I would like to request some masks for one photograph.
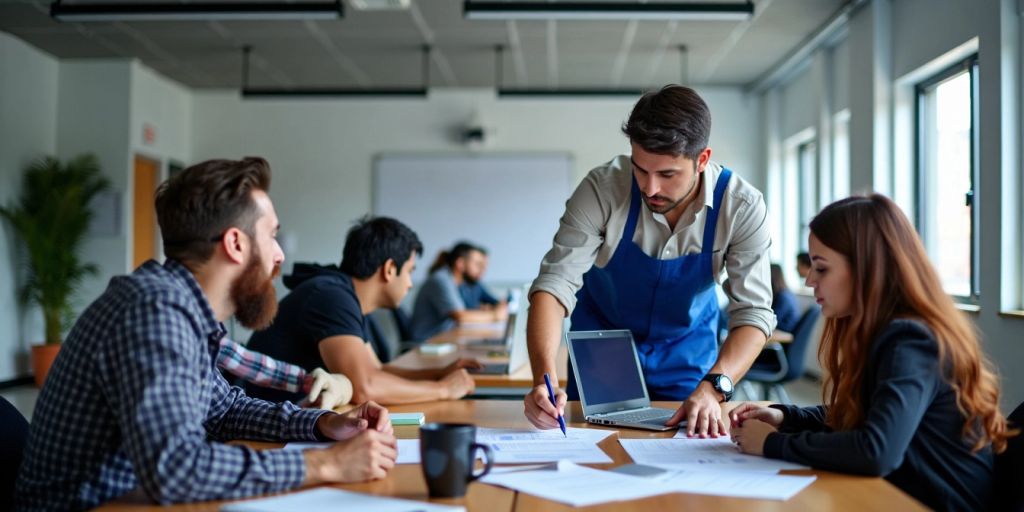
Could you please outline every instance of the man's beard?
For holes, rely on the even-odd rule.
[[[464,272],[462,275],[463,282],[469,285],[476,285],[479,281],[479,279],[470,275],[469,274]]]
[[[253,257],[242,273],[232,284],[230,292],[231,299],[235,306],[235,316],[244,327],[254,330],[262,330],[270,325],[277,313],[276,291],[273,285],[273,281],[280,273],[280,266],[276,264],[268,277],[262,270],[263,262],[260,254],[254,246]]]

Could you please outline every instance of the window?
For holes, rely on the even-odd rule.
[[[979,294],[977,263],[979,242],[978,230],[977,161],[977,60],[974,56],[915,86],[917,110],[917,152],[916,195],[917,225],[929,256],[935,265],[946,291],[955,297],[975,302]]]
[[[850,113],[848,108],[834,115],[833,126],[833,136],[832,161],[833,169],[831,202],[850,196],[850,151],[849,128]]]
[[[817,197],[816,193],[817,187],[817,149],[816,144],[813,140],[800,144],[797,148],[798,204],[798,218],[799,226],[797,247],[801,251],[806,251],[810,232],[809,223],[818,211]]]

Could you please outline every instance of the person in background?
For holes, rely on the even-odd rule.
[[[483,256],[480,272],[480,278],[471,283],[467,281],[460,284],[458,289],[464,305],[469,310],[479,309],[486,310],[501,306],[504,302],[491,294],[481,281],[483,276],[486,272],[489,262],[489,256],[487,252],[483,247],[477,247]]]
[[[156,213],[167,258],[163,265],[150,259],[128,275],[114,277],[100,297],[85,309],[67,337],[38,398],[16,487],[16,510],[88,510],[137,490],[158,504],[235,499],[327,483],[359,482],[384,477],[394,465],[398,447],[386,409],[369,401],[344,414],[249,399],[238,387],[229,386],[213,362],[226,331],[223,322],[233,316],[244,326],[257,330],[271,323],[277,310],[273,282],[285,257],[276,239],[280,225],[268,193],[271,177],[270,165],[261,157],[238,160],[210,160],[188,168],[161,184],[156,193]],[[340,440],[324,450],[262,450],[223,442],[234,438],[276,442]]]
[[[799,252],[796,257],[797,264],[796,269],[801,280],[802,279],[806,279],[809,272],[811,268],[811,260],[809,254],[806,252]]]
[[[382,364],[368,341],[370,337],[365,317],[380,308],[397,308],[412,286],[412,273],[422,246],[416,234],[403,223],[387,217],[366,217],[355,224],[347,233],[340,267],[297,263],[292,274],[283,279],[291,291],[280,303],[277,317],[271,326],[252,335],[247,347],[279,360],[297,365],[309,371],[321,367],[330,372],[343,374],[351,380],[353,397],[356,402],[370,400],[385,404],[393,404],[458,399],[474,391],[476,385],[465,369],[482,366],[474,359],[459,359],[444,368],[413,370]],[[303,394],[269,389],[247,384],[245,390],[253,396],[275,401],[300,400]]]
[[[771,264],[771,281],[773,301],[772,308],[776,316],[777,322],[776,328],[779,330],[793,333],[799,320],[800,315],[795,295],[789,289],[786,284],[782,268],[777,264]]]
[[[742,404],[730,413],[733,440],[744,453],[792,461],[826,470],[883,477],[930,508],[941,510],[988,510],[993,496],[993,454],[1001,452],[1013,434],[1000,410],[1000,384],[984,354],[974,327],[946,293],[913,226],[895,203],[880,194],[847,198],[827,206],[810,223],[809,249],[813,265],[807,279],[826,318],[820,353],[826,375],[827,405],[803,408],[789,405]]]
[[[476,284],[480,282],[485,266],[485,255],[481,249],[467,242],[459,242],[448,251],[440,253],[431,267],[429,279],[424,283],[416,297],[411,320],[411,332],[414,340],[422,341],[457,325],[498,322],[506,319],[508,314],[507,306],[503,304],[487,310],[467,308],[459,292],[459,286],[463,284]]]
[[[216,364],[219,369],[243,381],[254,385],[296,393],[303,393],[307,395],[301,405],[316,407],[326,410],[332,410],[340,405],[348,404],[352,397],[352,382],[342,374],[331,374],[319,367],[308,373],[301,367],[273,359],[261,353],[249,350],[240,344],[226,337],[220,340],[220,348],[216,357]]]

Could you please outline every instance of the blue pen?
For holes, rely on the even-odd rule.
[[[549,398],[552,404],[557,408],[557,403],[554,395],[553,390],[549,376],[546,372],[544,376],[545,381],[549,395]],[[566,438],[567,437],[565,421],[562,415],[557,416],[560,428]]]

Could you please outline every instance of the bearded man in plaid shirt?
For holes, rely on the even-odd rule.
[[[398,450],[386,409],[369,401],[346,414],[255,400],[228,384],[214,367],[226,320],[233,315],[243,325],[257,330],[268,325],[277,311],[273,282],[284,256],[275,238],[280,225],[268,193],[270,182],[270,166],[260,157],[238,161],[212,160],[191,167],[159,186],[155,205],[168,259],[162,264],[149,260],[129,275],[112,278],[105,292],[86,309],[72,329],[39,396],[16,489],[16,507],[21,510],[78,510],[91,508],[138,490],[159,504],[238,498],[329,482],[355,482],[384,477],[392,467]],[[280,440],[339,440],[330,449],[305,451],[259,450],[222,442],[233,439]]]

